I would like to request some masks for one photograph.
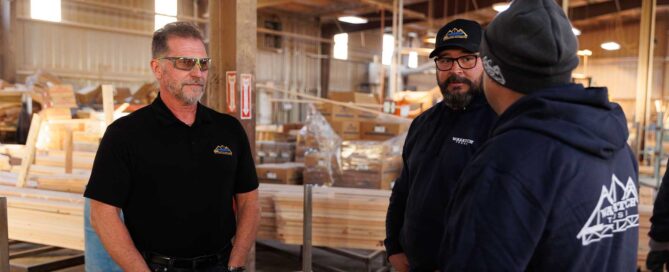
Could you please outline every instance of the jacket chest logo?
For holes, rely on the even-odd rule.
[[[474,144],[475,141],[470,139],[461,138],[457,137],[452,137],[452,140],[456,143],[462,145],[469,145]]]
[[[213,151],[214,155],[215,154],[223,155],[232,156],[232,151],[227,146],[223,145],[218,145]]]
[[[598,202],[589,218],[579,233],[576,238],[581,239],[583,247],[599,241],[605,238],[611,238],[614,234],[626,231],[627,229],[639,226],[639,215],[636,208],[639,202],[637,187],[630,176],[625,184],[624,184],[613,174],[610,187],[602,186],[602,190]]]

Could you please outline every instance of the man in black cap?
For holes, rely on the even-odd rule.
[[[579,84],[571,84],[571,72],[578,65],[577,42],[568,19],[554,0],[514,0],[509,9],[497,15],[487,28],[481,44],[481,53],[485,74],[483,82],[485,95],[491,106],[500,116],[492,129],[489,139],[463,171],[447,210],[446,225],[441,257],[441,271],[635,271],[638,242],[638,166],[634,155],[626,142],[628,135],[625,117],[619,105],[609,102],[606,88],[585,88]]]
[[[403,157],[404,166],[401,175],[394,185],[387,216],[386,225],[387,236],[385,243],[390,262],[399,271],[435,271],[438,267],[438,257],[439,243],[443,233],[443,223],[444,209],[457,179],[465,165],[485,140],[496,116],[486,101],[480,88],[480,81],[483,70],[481,60],[478,54],[482,31],[481,26],[477,22],[466,20],[455,20],[444,26],[438,33],[434,50],[429,56],[435,60],[437,82],[444,97],[442,101],[415,119],[411,126],[404,146]]]

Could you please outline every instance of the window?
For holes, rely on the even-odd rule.
[[[334,47],[333,58],[337,59],[346,60],[348,59],[348,34],[346,33],[342,33],[334,35]]]
[[[418,66],[418,55],[416,51],[410,51],[408,59],[408,67],[411,68],[417,68]]]
[[[155,14],[156,12],[155,19],[154,30],[160,29],[166,24],[177,21],[177,0],[155,0]]]
[[[30,15],[32,19],[44,20],[46,21],[61,22],[61,0],[30,0]]]
[[[383,35],[383,39],[382,46],[383,44],[382,55],[382,64],[386,65],[390,65],[393,59],[394,47],[395,40],[393,35],[389,34],[385,34]]]

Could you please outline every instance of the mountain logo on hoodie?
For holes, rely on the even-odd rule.
[[[639,200],[636,184],[630,176],[625,185],[614,174],[609,188],[602,186],[602,191],[598,202],[593,212],[581,230],[575,238],[581,239],[582,245],[586,246],[592,243],[598,242],[603,239],[612,237],[616,233],[623,232],[630,228],[639,227],[639,217],[638,212],[635,208],[638,206]],[[622,196],[618,195],[622,192]]]

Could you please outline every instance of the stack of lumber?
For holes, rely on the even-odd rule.
[[[302,192],[303,186],[272,184],[267,184],[261,183],[259,189],[259,202],[261,209],[261,219],[258,232],[257,239],[267,239],[276,240],[278,239],[277,232],[277,227],[275,217],[276,217],[273,196],[283,192],[288,192],[297,194]]]
[[[38,243],[80,250],[84,250],[83,215],[83,206],[84,200],[81,194],[58,192],[29,188],[21,188],[0,185],[0,195],[7,196],[8,202],[8,217],[9,239]]]
[[[312,245],[319,246],[383,250],[383,240],[385,236],[385,220],[390,193],[389,191],[362,189],[322,187],[314,187],[312,199],[313,203],[312,210]],[[276,221],[278,240],[288,244],[302,244],[303,226],[303,190],[302,186],[280,185],[270,185],[274,186],[285,186],[272,196]],[[263,184],[262,191],[269,187]]]

